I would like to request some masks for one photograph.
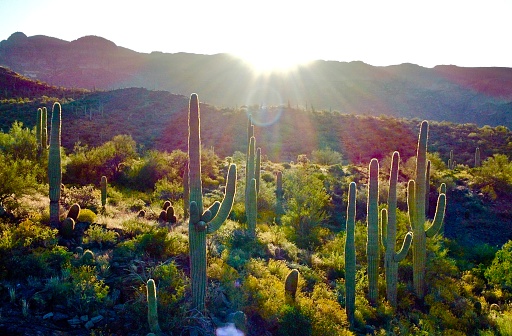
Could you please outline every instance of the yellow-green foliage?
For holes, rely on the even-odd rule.
[[[312,293],[298,298],[297,303],[301,310],[310,316],[312,324],[312,335],[316,336],[329,335],[353,335],[349,330],[349,325],[345,311],[340,305],[337,300],[336,295],[325,283],[318,283],[314,288]]]
[[[84,244],[97,244],[100,248],[107,244],[115,244],[118,238],[118,234],[114,231],[105,229],[99,225],[91,225],[85,232],[84,238],[83,240]]]
[[[257,313],[263,317],[270,324],[277,323],[283,316],[286,310],[285,299],[284,281],[290,270],[283,261],[270,260],[268,262],[252,259],[247,264],[246,269],[248,274],[243,283],[243,289],[247,294],[248,300],[245,310]],[[303,277],[300,276],[295,304],[300,314],[306,316],[311,323],[312,335],[352,335],[348,330],[348,322],[344,311],[337,301],[336,294],[324,283],[316,283],[311,294],[303,293],[302,289],[305,285]]]
[[[88,209],[81,209],[81,210],[77,219],[77,222],[82,222],[95,223],[97,216],[94,212]]]
[[[344,254],[345,244],[345,233],[344,231],[337,234],[332,240],[328,241],[323,245],[319,248],[318,252],[314,254],[314,258],[313,259],[315,267],[320,269],[326,273],[329,279],[333,279],[343,277],[345,272],[345,258]]]

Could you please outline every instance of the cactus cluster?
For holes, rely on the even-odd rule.
[[[231,164],[229,168],[224,198],[222,203],[216,202],[207,210],[203,210],[201,171],[201,159],[200,118],[199,102],[197,94],[192,94],[190,98],[189,109],[189,124],[188,155],[189,159],[188,170],[189,202],[189,240],[190,268],[193,308],[203,311],[205,307],[206,283],[207,285],[206,272],[206,234],[214,232],[219,229],[227,218],[231,210],[233,203],[236,190],[236,165]]]
[[[52,227],[57,228],[59,223],[60,200],[61,196],[62,173],[61,158],[61,105],[57,101],[53,106],[52,111],[50,143],[48,157],[48,173],[49,187],[50,209],[50,223]]]
[[[177,218],[175,215],[174,207],[172,206],[170,201],[168,200],[164,202],[162,210],[160,213],[159,218],[159,222],[162,223],[167,223],[174,224],[177,222]]]

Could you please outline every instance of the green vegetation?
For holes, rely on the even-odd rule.
[[[312,114],[318,124],[327,117],[336,130],[338,120],[348,121],[352,127],[381,126],[387,131],[376,129],[373,136],[391,133],[405,136],[400,147],[384,136],[378,150],[358,152],[363,135],[352,132],[353,140],[344,142],[347,135],[323,133],[316,149],[306,144],[297,163],[273,161],[256,153],[254,131],[258,136],[258,145],[267,146],[268,136],[260,127],[251,132],[246,153],[246,119],[242,120],[242,142],[228,134],[232,157],[221,156],[226,138],[213,147],[201,145],[203,137],[211,139],[216,126],[211,120],[224,114],[238,121],[238,112],[230,110],[200,113],[197,94],[190,97],[190,135],[188,152],[176,146],[164,151],[142,146],[130,135],[117,135],[95,146],[79,143],[68,149],[41,146],[44,126],[25,127],[18,121],[0,135],[0,273],[0,293],[2,317],[12,321],[4,332],[9,335],[24,325],[42,325],[45,314],[65,315],[63,322],[44,321],[62,330],[72,331],[70,319],[84,334],[145,334],[149,333],[214,335],[217,328],[234,325],[248,335],[508,335],[512,318],[512,233],[507,229],[512,211],[512,171],[506,143],[489,144],[511,137],[504,129],[431,123],[427,144],[428,124],[404,120]],[[56,166],[59,158],[63,178],[58,184],[58,214],[67,214],[67,218],[56,217],[60,226],[53,226],[54,215],[47,202],[57,185],[47,179],[51,168]],[[467,154],[459,150],[467,145],[453,144],[457,164],[447,170],[448,149],[439,139],[462,135],[469,129],[476,131],[468,139]],[[250,183],[245,181],[246,176],[237,177],[234,163],[249,166]],[[62,105],[62,135],[67,127],[65,104]],[[486,148],[479,166],[474,148]],[[251,192],[234,194],[237,182]],[[42,119],[43,111],[32,110],[33,119]],[[103,320],[93,323],[85,324],[101,314]],[[420,266],[414,253],[421,253],[423,260]],[[417,158],[410,150],[418,143]],[[53,113],[59,115],[56,103]]]

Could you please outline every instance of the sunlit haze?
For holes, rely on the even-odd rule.
[[[162,51],[168,53],[185,52],[203,54],[230,53],[241,57],[257,70],[285,69],[313,60],[361,61],[376,66],[410,63],[431,67],[440,64],[453,64],[461,66],[497,66],[512,67],[512,49],[510,45],[510,15],[512,11],[512,0],[488,1],[367,1],[266,1],[179,1],[157,0],[139,1],[93,0],[87,1],[49,0],[1,0],[0,40],[6,39],[17,30],[29,36],[45,35],[71,41],[87,35],[101,36],[121,46],[140,52]]]

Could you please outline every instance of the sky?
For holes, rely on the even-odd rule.
[[[376,66],[412,63],[427,67],[443,64],[452,64],[465,67],[490,66],[512,67],[512,43],[510,18],[512,14],[512,0],[427,0],[350,0],[303,0],[205,0],[201,1],[167,0],[122,1],[114,0],[0,0],[0,41],[19,31],[29,36],[45,35],[71,41],[87,35],[101,36],[120,46],[140,52],[162,51],[167,53],[186,52],[201,54],[231,53],[241,57],[257,68],[284,68],[312,60],[361,61]]]

